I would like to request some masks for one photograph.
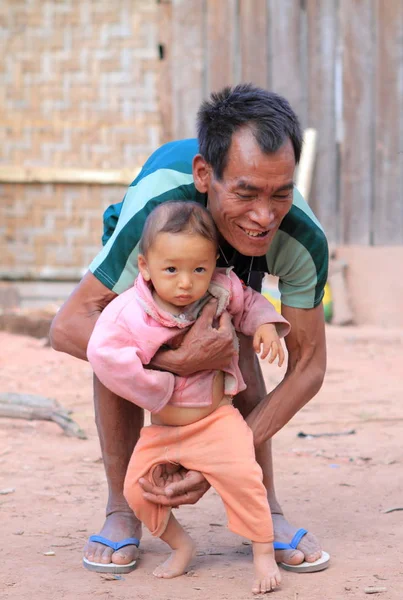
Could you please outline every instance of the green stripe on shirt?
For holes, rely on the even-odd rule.
[[[193,176],[188,174],[166,169],[161,169],[139,181],[137,185],[129,188],[125,197],[118,222],[113,233],[102,250],[90,265],[90,271],[107,287],[118,294],[129,288],[133,283],[138,271],[137,265],[138,245],[147,215],[158,205],[169,200],[183,200],[190,199],[204,203],[206,195],[196,192],[193,181]]]
[[[328,263],[328,247],[326,238],[322,228],[312,211],[302,197],[299,191],[295,188],[292,208],[283,220],[266,257],[269,270],[269,272],[280,277],[279,286],[283,303],[296,308],[309,308],[317,306],[322,300],[327,279]]]

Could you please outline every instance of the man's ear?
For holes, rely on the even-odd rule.
[[[151,277],[148,268],[145,256],[139,253],[138,258],[138,266],[139,270],[145,281],[150,281]]]
[[[201,193],[207,193],[209,188],[212,174],[212,170],[210,165],[206,161],[201,154],[197,154],[193,159],[192,168],[193,176],[195,185],[197,190]]]

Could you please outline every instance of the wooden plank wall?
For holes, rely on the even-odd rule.
[[[161,65],[164,93],[160,93],[164,140],[195,136],[195,116],[201,100],[211,92],[242,81],[250,81],[286,96],[299,116],[303,127],[315,127],[318,131],[318,152],[311,195],[311,204],[333,243],[368,245],[403,245],[403,0],[159,0],[163,17],[160,22],[160,43],[166,47]]]
[[[403,4],[402,0],[375,0],[375,22],[377,43],[375,50],[375,143],[375,163],[374,204],[372,230],[374,244],[378,245],[402,243],[403,227],[403,149],[402,129],[403,109]]]
[[[340,191],[340,238],[345,244],[355,243],[366,245],[371,243],[372,212],[374,179],[373,174],[373,125],[374,100],[372,92],[374,67],[373,46],[373,13],[371,5],[367,0],[342,0],[341,11],[341,45],[343,49],[343,142],[341,146]]]
[[[338,213],[338,185],[337,166],[338,156],[337,133],[337,69],[337,16],[336,12],[337,4],[334,0],[307,0],[306,7],[309,34],[307,38],[308,46],[307,74],[308,104],[308,125],[318,130],[317,147],[317,156],[310,203],[321,222],[331,241],[339,239],[339,219],[335,218]]]

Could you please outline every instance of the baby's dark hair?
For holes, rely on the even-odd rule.
[[[159,233],[165,232],[170,233],[177,233],[186,232],[192,234],[197,234],[209,240],[218,248],[218,231],[211,215],[205,207],[193,201],[167,201],[157,206],[148,216],[145,223],[139,245],[139,250],[141,254],[146,255]]]

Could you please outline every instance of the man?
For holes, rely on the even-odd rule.
[[[270,440],[320,389],[326,368],[324,317],[321,302],[327,275],[328,256],[326,239],[318,222],[293,184],[293,174],[301,154],[302,137],[298,120],[285,98],[247,84],[225,89],[202,104],[198,114],[198,139],[167,143],[153,154],[128,190],[122,203],[107,210],[105,214],[104,248],[92,263],[88,272],[57,315],[52,326],[51,339],[54,348],[86,360],[87,343],[96,320],[102,310],[114,297],[132,285],[137,273],[138,244],[145,218],[156,205],[167,200],[193,200],[208,206],[220,233],[220,255],[217,266],[231,266],[247,285],[259,290],[264,272],[279,276],[283,316],[291,323],[291,331],[285,340],[289,355],[287,372],[282,382],[267,395],[259,366],[249,338],[240,339],[240,366],[248,388],[234,402],[253,430],[257,459],[262,468],[273,517],[275,539],[281,549],[276,552],[277,561],[305,569],[323,555],[314,535],[296,529],[286,521],[275,495]],[[126,572],[134,567],[142,527],[128,507],[122,493],[126,469],[144,419],[138,407],[113,395],[96,378],[94,382],[96,419],[109,489],[106,520],[100,536],[92,536],[85,550],[84,561],[88,568]],[[174,350],[159,350],[152,365],[182,375],[205,369],[219,369],[229,363],[234,350],[227,318],[222,318],[217,329],[212,326],[215,306],[207,305],[199,319]],[[147,499],[173,506],[196,502],[209,487],[200,473],[175,471],[165,465],[161,467],[159,486],[142,483]]]

